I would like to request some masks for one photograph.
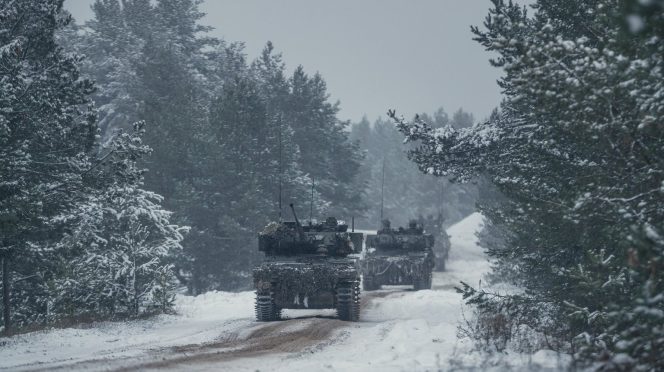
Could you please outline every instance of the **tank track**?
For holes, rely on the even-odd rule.
[[[430,269],[425,272],[423,276],[421,276],[414,278],[413,286],[415,291],[422,290],[431,289],[432,285],[432,273],[431,269]]]
[[[341,320],[348,321],[358,321],[360,313],[360,290],[359,281],[354,281],[350,282],[340,282],[336,291],[336,307],[338,316]]]
[[[255,313],[257,321],[273,321],[281,319],[281,309],[278,308],[274,302],[273,295],[271,291],[267,290],[257,290],[256,294]]]

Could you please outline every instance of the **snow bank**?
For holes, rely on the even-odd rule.
[[[253,303],[255,296],[252,291],[236,293],[228,292],[212,291],[196,296],[187,296],[181,295],[176,298],[176,312],[182,317],[200,320],[212,320],[240,318],[245,318],[253,316]]]
[[[450,237],[451,248],[446,266],[446,273],[454,278],[472,285],[477,285],[484,275],[490,272],[490,265],[483,250],[478,244],[477,233],[483,229],[484,225],[484,216],[477,212],[470,215],[456,224],[448,228],[447,232]]]
[[[179,295],[176,299],[176,309],[179,315],[164,315],[145,320],[122,322],[104,322],[81,326],[80,328],[54,329],[13,336],[9,338],[0,338],[0,369],[8,369],[36,367],[42,365],[55,366],[93,359],[113,359],[130,357],[171,346],[200,343],[213,340],[225,333],[253,322],[253,304],[254,294],[250,292],[235,293],[221,292],[210,292],[196,297]]]

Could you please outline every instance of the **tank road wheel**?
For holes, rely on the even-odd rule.
[[[414,281],[414,290],[419,291],[417,290],[431,289],[432,285],[432,272],[431,270],[427,270],[423,275],[415,278]]]
[[[370,291],[377,290],[381,288],[381,286],[378,280],[375,276],[370,276],[368,275],[363,277],[363,290],[366,291]]]
[[[336,303],[337,313],[340,319],[346,321],[359,321],[360,305],[360,294],[359,281],[353,281],[351,282],[343,282],[338,284],[336,298]]]
[[[257,294],[255,307],[256,321],[274,321],[280,319],[281,311],[274,302],[273,296],[270,290],[257,290]]]

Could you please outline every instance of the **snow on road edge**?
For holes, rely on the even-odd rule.
[[[372,294],[368,307],[362,310],[361,322],[342,327],[326,341],[310,348],[308,352],[269,354],[256,358],[243,358],[223,362],[223,369],[254,371],[258,369],[271,370],[307,371],[322,369],[345,371],[376,369],[386,371],[450,369],[450,362],[477,367],[486,362],[486,355],[474,351],[469,340],[458,340],[456,334],[458,324],[462,317],[462,299],[454,290],[461,280],[476,286],[490,266],[482,250],[477,244],[476,232],[483,227],[483,216],[476,212],[448,229],[452,245],[446,272],[434,274],[433,290],[417,291],[398,289],[386,289]],[[71,367],[77,362],[101,359],[123,364],[121,360],[153,353],[167,353],[170,347],[213,342],[226,335],[256,326],[253,317],[254,292],[211,292],[198,296],[177,296],[176,305],[177,315],[164,315],[146,320],[96,323],[86,328],[53,329],[0,339],[0,369]],[[529,356],[511,355],[508,362],[501,361],[497,368],[520,366],[535,367]],[[222,366],[218,363],[173,366],[189,370],[217,370]],[[551,363],[552,358],[545,351],[532,357],[539,365]],[[303,318],[309,323],[320,321],[315,318]],[[301,320],[291,320],[295,326]]]
[[[52,329],[13,336],[8,338],[0,338],[0,369],[12,369],[23,367],[42,365],[55,366],[93,359],[113,359],[140,355],[150,351],[179,345],[194,344],[213,341],[223,334],[247,325],[253,323],[253,292],[232,293],[228,292],[211,292],[194,297],[178,295],[176,299],[176,307],[177,315],[162,315],[150,319],[122,322],[102,322],[76,328]]]

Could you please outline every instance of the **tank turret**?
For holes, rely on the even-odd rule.
[[[270,256],[289,256],[319,254],[337,257],[344,257],[353,253],[361,253],[362,233],[347,232],[348,225],[339,222],[335,217],[328,217],[324,222],[305,225],[300,224],[292,204],[291,208],[295,221],[278,223],[272,221],[259,235],[259,250]]]
[[[431,249],[434,244],[434,239],[432,235],[428,234],[424,234],[424,230],[415,220],[411,220],[407,228],[401,227],[395,230],[390,228],[389,220],[384,220],[382,229],[377,231],[377,235],[371,235],[367,236],[367,248],[372,248],[378,251],[401,251],[405,252],[412,251],[426,251]]]

